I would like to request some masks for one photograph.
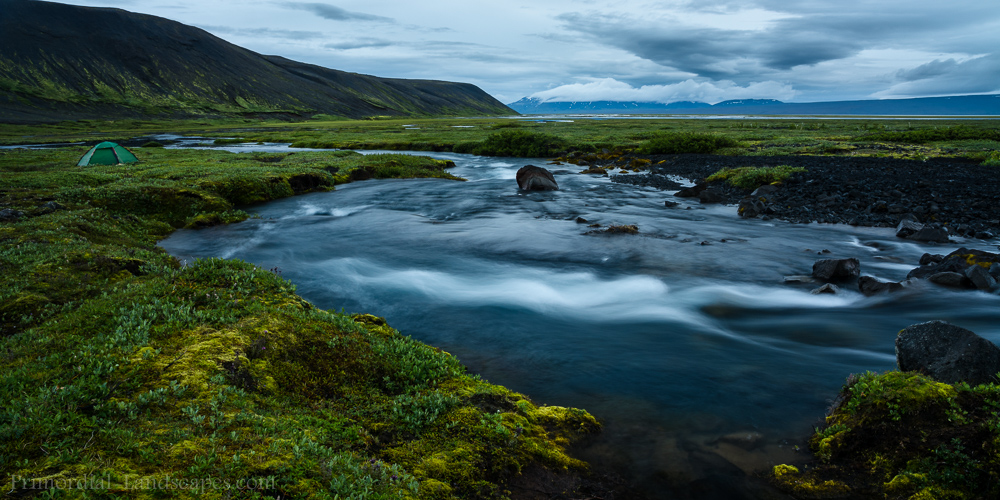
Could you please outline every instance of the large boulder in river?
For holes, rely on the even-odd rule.
[[[813,266],[812,276],[820,280],[829,282],[836,281],[843,281],[858,277],[860,274],[860,263],[858,259],[854,258],[846,259],[824,259],[816,261]]]
[[[520,188],[524,190],[559,190],[558,186],[554,178],[553,174],[546,169],[532,165],[526,165],[518,170],[516,174],[516,179]]]
[[[964,381],[972,385],[997,382],[996,375],[1000,370],[1000,348],[969,330],[941,321],[931,321],[910,326],[899,333],[895,342],[898,368],[902,371],[919,371],[938,381],[953,384]]]

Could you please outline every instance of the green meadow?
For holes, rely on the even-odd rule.
[[[86,146],[0,150],[0,333],[0,472],[14,492],[50,497],[366,498],[506,498],[524,470],[542,470],[550,476],[587,476],[589,466],[567,454],[568,445],[600,429],[600,422],[584,410],[536,405],[527,397],[471,375],[455,356],[411,339],[376,317],[320,309],[295,294],[295,286],[274,272],[241,261],[206,258],[184,266],[155,245],[174,230],[240,222],[253,216],[253,204],[375,178],[437,178],[441,182],[461,182],[447,171],[448,162],[398,154],[362,155],[341,149],[447,151],[531,157],[583,153],[889,156],[916,159],[944,156],[1000,165],[1000,120],[780,119],[682,119],[549,121],[493,118],[443,119],[314,120],[294,123],[245,119],[168,121],[94,121],[0,127],[0,145],[95,142],[166,133],[205,137],[212,142],[276,142],[323,150],[268,154],[166,149],[152,143],[132,149],[142,162],[134,165],[75,167]],[[811,440],[822,466],[811,472],[780,465],[771,475],[776,484],[805,498],[858,493],[890,498],[972,498],[997,492],[1000,397],[995,386],[954,387],[894,372],[856,377],[845,388],[843,403]],[[866,429],[912,443],[931,440],[928,446],[894,447]],[[719,174],[731,180],[772,173],[731,171]],[[952,439],[981,436],[982,447],[973,449]]]

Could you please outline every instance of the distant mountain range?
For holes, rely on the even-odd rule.
[[[252,52],[223,40],[203,30],[166,19],[109,8],[92,8],[29,0],[0,0],[0,122],[40,122],[72,119],[165,116],[173,117],[245,114],[287,114],[307,117],[318,113],[355,118],[379,115],[507,115],[515,113],[474,85],[439,81],[390,79],[340,71]]]
[[[1000,115],[1000,95],[973,95],[963,96],[902,99],[868,100],[803,103],[787,103],[771,99],[749,99],[724,101],[713,105],[707,103],[686,101],[672,103],[608,101],[578,102],[544,102],[535,98],[524,98],[507,106],[522,114],[685,114],[718,115],[746,114],[761,115],[846,115],[915,116],[973,116],[977,115],[992,116]]]

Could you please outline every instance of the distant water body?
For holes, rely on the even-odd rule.
[[[553,165],[561,191],[519,192],[513,175],[523,164],[545,165],[543,160],[489,158],[452,154],[428,154],[457,163],[452,171],[470,182],[431,179],[363,181],[338,187],[337,191],[303,195],[249,208],[263,217],[223,227],[177,231],[160,245],[181,260],[208,257],[239,258],[266,268],[279,267],[301,295],[321,308],[378,314],[403,333],[454,354],[471,370],[543,404],[582,407],[605,421],[605,433],[576,451],[591,463],[617,469],[655,498],[752,498],[756,487],[746,474],[777,463],[803,461],[805,441],[850,373],[894,369],[894,339],[900,328],[939,318],[970,329],[1000,343],[1000,296],[918,285],[897,295],[867,298],[850,289],[835,295],[812,295],[815,284],[785,284],[783,276],[809,274],[814,260],[829,257],[859,257],[863,273],[901,280],[925,252],[946,253],[962,245],[994,250],[998,242],[964,241],[939,246],[896,239],[890,229],[740,220],[733,207],[705,206],[681,198],[679,208],[665,208],[668,193],[560,170]],[[639,235],[586,234],[593,229],[576,221],[577,216],[599,224],[638,224]],[[230,151],[287,150],[287,144],[221,147]]]

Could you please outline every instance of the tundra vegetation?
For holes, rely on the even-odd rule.
[[[455,357],[406,337],[376,317],[321,310],[296,295],[294,285],[272,272],[237,260],[203,259],[184,266],[154,244],[176,228],[233,222],[249,217],[238,206],[324,189],[359,178],[406,177],[456,179],[444,170],[448,162],[395,154],[363,156],[352,152],[248,154],[138,147],[139,165],[74,167],[86,147],[57,149],[0,151],[0,202],[6,218],[0,225],[0,343],[0,473],[15,492],[53,496],[133,497],[364,498],[502,498],[524,468],[583,475],[587,465],[565,454],[566,445],[600,427],[584,410],[534,405],[528,398],[470,375]]]
[[[126,486],[170,477],[243,479],[264,487],[240,492],[241,496],[339,498],[503,498],[517,473],[538,464],[551,471],[583,471],[586,465],[566,455],[565,446],[600,425],[583,410],[536,406],[523,396],[468,375],[454,357],[401,335],[377,317],[319,310],[295,294],[293,285],[276,274],[239,261],[205,260],[183,267],[154,244],[176,228],[235,222],[250,216],[237,207],[365,179],[393,177],[450,177],[443,162],[391,154],[366,156],[340,151],[252,154],[169,150],[150,143],[138,150],[140,165],[81,168],[71,167],[86,148],[0,151],[0,207],[11,217],[0,224],[0,310],[3,344],[0,372],[0,474],[32,481],[111,477],[109,496],[124,494]],[[482,118],[334,120],[319,116],[297,123],[238,120],[75,122],[0,127],[2,145],[130,139],[160,133],[187,134],[225,143],[275,142],[316,149],[365,149],[472,152],[484,155],[618,157],[635,171],[652,164],[634,154],[704,153],[757,156],[786,155],[887,156],[910,159],[953,156],[1000,167],[1000,121],[837,119],[809,120],[581,120],[574,122]],[[817,463],[807,468],[780,465],[770,473],[774,483],[800,498],[991,498],[1000,495],[1000,388],[941,384],[911,373],[852,375],[827,421],[810,440]],[[717,173],[735,185],[770,183],[794,172],[780,166],[767,171],[734,170]]]

